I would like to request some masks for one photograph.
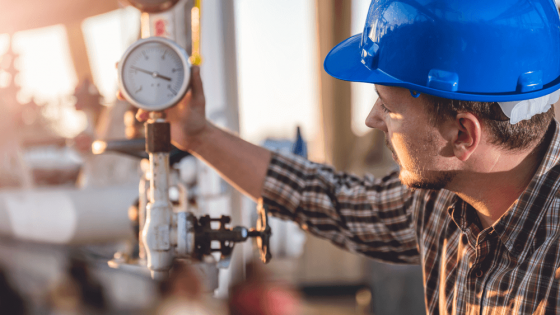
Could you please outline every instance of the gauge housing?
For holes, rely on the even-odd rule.
[[[189,86],[191,70],[191,65],[188,55],[185,50],[172,40],[161,37],[148,37],[150,38],[141,39],[134,43],[124,53],[118,65],[118,80],[119,88],[125,99],[134,106],[141,109],[149,111],[162,111],[175,105],[183,98],[187,91]],[[177,88],[176,94],[168,99],[155,102],[150,104],[146,101],[134,96],[129,85],[131,84],[125,77],[125,72],[130,69],[129,60],[132,54],[141,50],[154,44],[159,44],[171,50],[179,59],[183,69],[182,74],[183,75],[182,82]],[[165,80],[170,79],[158,74],[158,69],[150,69],[153,77],[159,76],[165,78]],[[141,70],[147,73],[148,71]]]

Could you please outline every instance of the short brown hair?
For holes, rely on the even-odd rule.
[[[490,143],[506,150],[514,151],[527,149],[539,143],[543,138],[550,124],[554,117],[554,112],[553,105],[547,112],[535,115],[531,119],[521,121],[514,125],[510,124],[509,119],[502,111],[498,103],[494,102],[483,102],[463,101],[447,99],[429,95],[426,95],[428,102],[427,109],[429,114],[432,118],[430,122],[435,126],[439,125],[444,119],[455,118],[458,113],[467,112],[476,116],[489,131],[491,135]]]

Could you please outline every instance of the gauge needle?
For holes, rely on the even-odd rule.
[[[131,68],[136,70],[142,72],[152,75],[154,78],[156,77],[169,81],[171,81],[171,78],[164,76],[156,72],[154,72],[143,69],[133,66],[131,66]]]

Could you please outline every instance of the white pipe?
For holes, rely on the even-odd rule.
[[[149,181],[144,174],[140,180],[138,192],[139,196],[138,210],[139,224],[139,232],[140,234],[138,238],[139,242],[139,258],[141,261],[145,261],[146,257],[145,249],[144,244],[142,238],[142,233],[146,218],[146,210],[148,202],[148,198],[147,198],[149,191]]]
[[[142,232],[142,240],[144,244],[147,258],[147,267],[152,271],[152,278],[159,280],[165,279],[172,264],[173,256],[173,251],[171,250],[170,233],[172,218],[172,206],[169,200],[168,182],[169,164],[169,153],[149,153],[150,165],[150,193],[146,219]]]
[[[9,236],[22,240],[58,244],[78,244],[107,242],[133,238],[131,224],[128,218],[128,209],[138,195],[138,190],[134,187],[108,187],[99,189],[92,188],[83,190],[70,188],[66,189],[6,190],[0,191],[0,235]]]

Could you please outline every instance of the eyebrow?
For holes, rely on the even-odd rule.
[[[374,88],[379,98],[385,103],[386,103],[385,99],[379,92],[376,86],[374,84]]]

